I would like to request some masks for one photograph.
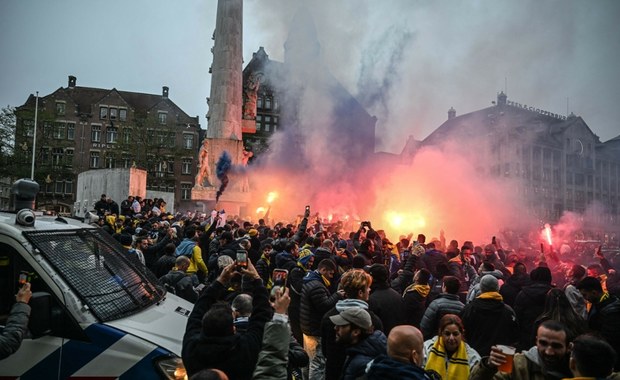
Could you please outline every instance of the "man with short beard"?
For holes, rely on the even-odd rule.
[[[367,364],[377,356],[386,354],[387,340],[385,336],[381,331],[377,330],[370,332],[372,325],[370,314],[366,310],[356,307],[346,309],[338,314],[330,317],[331,322],[335,325],[336,338],[336,342],[346,347],[347,358],[344,364],[341,378],[345,380],[350,380],[357,379],[364,375]]]
[[[542,380],[561,379],[572,376],[568,364],[570,353],[568,346],[567,332],[565,327],[562,323],[552,320],[547,320],[540,325],[537,330],[536,345],[528,350],[514,355],[512,373],[498,372],[498,367],[506,362],[506,356],[498,346],[492,346],[490,355],[482,359],[471,371],[470,380],[501,379],[526,380]]]

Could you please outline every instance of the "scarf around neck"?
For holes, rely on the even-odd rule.
[[[486,292],[481,294],[476,298],[483,299],[491,299],[501,301],[503,301],[503,298],[501,294],[497,292]]]
[[[428,359],[424,370],[435,370],[444,380],[457,379],[468,379],[470,371],[466,347],[465,343],[462,340],[456,352],[449,358],[444,346],[442,337],[437,337],[437,339],[430,351]]]
[[[406,288],[405,292],[403,293],[403,297],[407,292],[411,291],[415,291],[419,293],[422,297],[427,297],[430,292],[430,286],[428,285],[423,285],[413,284]]]

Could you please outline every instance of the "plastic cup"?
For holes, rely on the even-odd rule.
[[[497,349],[498,347],[506,357],[506,362],[499,366],[498,370],[505,373],[511,373],[513,368],[513,361],[516,350],[514,347],[503,345],[497,345]]]

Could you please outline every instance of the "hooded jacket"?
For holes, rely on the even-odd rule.
[[[482,294],[477,298],[465,306],[460,315],[464,325],[468,344],[476,350],[481,356],[485,356],[489,355],[491,346],[497,344],[514,345],[518,338],[518,325],[515,313],[512,308],[504,304],[499,293],[491,292],[487,292]]]
[[[552,370],[544,368],[538,352],[537,347],[533,346],[529,350],[515,354],[513,361],[513,370],[511,374],[500,372],[495,368],[488,367],[486,363],[489,358],[484,358],[473,367],[470,376],[469,380],[484,380],[488,379],[515,380],[556,380],[573,377],[568,367],[568,359],[563,366],[564,368]]]
[[[500,289],[500,294],[502,295],[504,303],[512,307],[513,307],[518,294],[524,287],[531,284],[531,280],[528,274],[525,273],[521,274],[516,274],[509,277]]]
[[[236,334],[224,336],[206,336],[202,331],[202,318],[214,303],[221,299],[226,292],[226,288],[218,281],[214,282],[198,299],[189,317],[183,341],[182,357],[187,373],[190,377],[195,373],[205,368],[215,368],[223,370],[231,380],[238,379],[251,379],[261,349],[264,326],[271,317],[272,313],[268,298],[268,293],[261,280],[254,280],[253,285],[253,310],[248,325],[247,331],[243,334]]]
[[[530,285],[523,288],[517,296],[513,308],[518,319],[520,329],[519,342],[517,346],[517,350],[527,350],[535,344],[535,336],[534,325],[537,318],[544,311],[544,307],[546,300],[546,294],[552,287],[549,283],[535,282]]]
[[[358,343],[346,349],[347,358],[343,368],[343,380],[355,380],[364,375],[367,364],[377,356],[386,354],[387,340],[386,336],[380,331],[374,331],[372,334]]]
[[[436,376],[425,372],[424,369],[414,364],[404,363],[391,358],[385,355],[380,355],[370,363],[366,375],[368,380],[436,380],[440,379]]]

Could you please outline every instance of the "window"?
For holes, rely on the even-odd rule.
[[[23,136],[32,137],[34,134],[34,121],[32,120],[23,120],[23,125],[24,127],[23,132]]]
[[[118,129],[114,127],[107,127],[106,132],[107,136],[106,137],[106,141],[109,143],[116,143],[118,138]]]
[[[174,158],[172,157],[167,157],[167,172],[170,173],[174,173]]]
[[[44,122],[43,129],[43,136],[46,138],[51,138],[53,133],[53,127],[52,123],[48,122]]]
[[[127,169],[128,167],[129,169],[132,165],[132,160],[131,155],[127,154],[128,153],[123,153],[121,158],[122,162],[122,167]]]
[[[123,128],[122,137],[122,139],[123,143],[128,144],[131,142],[131,136],[132,132],[131,128]]]
[[[41,152],[40,159],[41,157],[41,162],[46,163],[48,163],[50,158],[50,148],[44,147],[42,149],[41,147]]]
[[[262,96],[258,96],[257,99],[257,108],[263,108],[263,98]]]
[[[126,121],[127,117],[127,109],[125,109],[121,108],[120,110],[119,108],[119,119],[122,121]]]
[[[67,123],[67,139],[70,140],[74,140],[75,138],[75,123]]]
[[[57,100],[56,105],[56,114],[59,115],[65,115],[65,109],[66,105],[65,102],[58,102]]]
[[[72,167],[73,165],[74,149],[66,149],[65,152],[65,165],[69,167]]]
[[[265,109],[271,109],[272,103],[272,101],[270,97],[266,97],[265,100]]]
[[[182,161],[182,174],[191,174],[191,170],[192,160],[191,158],[184,158]]]
[[[181,183],[181,199],[185,200],[189,200],[191,197],[191,184],[183,183]]]
[[[60,194],[64,193],[64,181],[56,180],[55,183],[55,188],[54,192],[58,194]]]
[[[164,174],[167,170],[168,163],[165,161],[161,161],[156,164],[156,167],[155,172],[156,170],[155,176],[159,178],[165,177],[163,176],[166,174]]]
[[[167,141],[166,143],[167,137],[167,132],[165,131],[158,131],[157,134],[157,144],[158,146],[162,146],[167,145]]]
[[[172,148],[175,147],[176,143],[176,136],[175,132],[169,132],[168,135],[167,139],[166,139],[168,143],[168,146]]]
[[[146,132],[146,143],[149,144],[153,144],[155,139],[154,136],[154,130],[150,128],[148,128]]]
[[[90,168],[99,168],[100,152],[98,151],[91,151],[90,156]]]
[[[268,132],[270,131],[271,117],[272,116],[265,116],[264,131]]]
[[[278,101],[278,100],[275,96],[273,99],[273,106],[274,110],[277,110],[279,106]]]
[[[53,148],[52,151],[52,165],[55,166],[59,166],[62,164],[64,155],[63,148]]]
[[[107,119],[108,113],[108,109],[109,108],[101,106],[103,107],[100,107],[100,119]]]
[[[65,139],[66,135],[65,134],[65,130],[66,124],[62,122],[58,122],[54,124],[53,134],[53,138],[56,139],[60,140],[61,139]]]
[[[105,167],[109,169],[111,169],[115,168],[115,162],[114,155],[109,153],[107,153],[105,157]]]
[[[94,142],[100,142],[101,138],[101,126],[99,125],[92,125],[91,128],[91,141]]]
[[[117,118],[118,109],[116,108],[111,107],[110,109],[109,107],[109,119],[112,120],[116,120]]]
[[[167,120],[167,113],[165,112],[160,112],[162,111],[158,112],[158,116],[159,124],[164,125],[166,124]]]
[[[71,180],[67,180],[65,183],[65,194],[72,194],[73,192],[73,181]]]
[[[192,134],[183,134],[184,144],[184,148],[187,149],[193,149],[194,147],[194,135]]]
[[[261,115],[257,115],[256,118],[256,130],[259,131],[261,130],[262,126],[263,116]]]

